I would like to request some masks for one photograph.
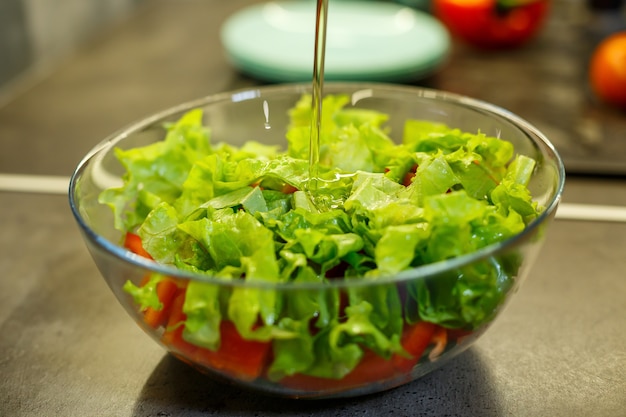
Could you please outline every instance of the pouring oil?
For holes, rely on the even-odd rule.
[[[322,105],[325,55],[328,8],[328,0],[317,0],[316,15],[315,40],[312,88],[311,121],[309,155],[309,172],[308,191],[312,198],[318,188],[319,176],[320,142],[320,138],[322,119]]]

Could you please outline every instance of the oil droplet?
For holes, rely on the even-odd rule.
[[[263,102],[263,110],[265,118],[265,122],[264,126],[267,130],[271,129],[271,126],[269,122],[269,105],[266,99]]]

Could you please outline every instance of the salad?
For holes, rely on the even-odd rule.
[[[205,276],[207,280],[185,280],[156,273],[148,274],[141,283],[127,282],[123,289],[133,298],[147,325],[162,330],[161,341],[180,357],[242,380],[264,380],[299,390],[339,390],[406,375],[420,363],[433,360],[491,322],[513,284],[522,259],[516,253],[485,259],[427,279],[395,280],[389,279],[415,267],[440,262],[466,254],[516,235],[540,213],[527,187],[536,164],[532,158],[516,154],[511,143],[479,132],[471,133],[428,121],[406,120],[400,144],[393,141],[386,125],[389,116],[373,110],[348,108],[349,96],[333,95],[323,98],[319,175],[313,192],[309,182],[310,96],[304,96],[291,108],[286,149],[250,141],[239,147],[211,141],[211,127],[203,125],[203,111],[194,108],[166,127],[165,140],[130,150],[115,149],[116,156],[126,170],[122,187],[106,189],[100,194],[100,202],[110,206],[127,249],[160,263]]]

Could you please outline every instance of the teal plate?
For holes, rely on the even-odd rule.
[[[375,1],[344,1],[330,0],[329,5],[325,67],[325,79],[336,81],[362,81],[403,82],[423,78],[434,72],[446,61],[450,47],[450,34],[440,22],[428,14],[405,6]],[[229,59],[236,68],[253,77],[270,82],[290,82],[311,81],[313,72],[316,0],[292,1],[267,2],[242,9],[230,16],[221,28],[221,40]]]

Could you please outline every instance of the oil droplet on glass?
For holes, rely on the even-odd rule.
[[[269,105],[266,99],[263,102],[263,110],[265,118],[265,122],[264,126],[267,130],[271,129],[271,126],[269,122]]]

